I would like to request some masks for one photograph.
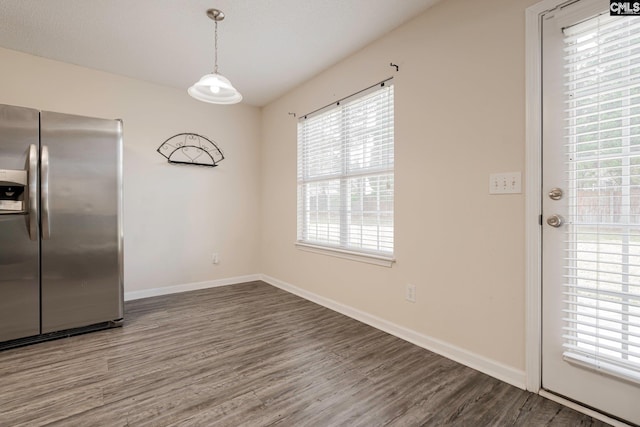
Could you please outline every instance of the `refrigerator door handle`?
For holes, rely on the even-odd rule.
[[[36,144],[31,144],[29,148],[28,167],[28,196],[29,216],[28,220],[29,232],[29,236],[32,241],[36,241],[39,237],[38,232],[38,184],[39,180],[38,175],[38,150]]]
[[[41,155],[41,204],[42,224],[41,228],[42,234],[42,239],[46,240],[50,239],[50,217],[49,194],[49,152],[48,147],[43,145]]]

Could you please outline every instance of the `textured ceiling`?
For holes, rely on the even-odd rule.
[[[215,7],[226,13],[226,19],[219,24],[219,69],[244,96],[244,102],[261,107],[312,76],[351,54],[434,4],[436,0],[133,0],[0,0],[0,46],[14,50],[183,89],[188,87],[213,68],[213,36],[214,24],[205,14],[206,10]]]

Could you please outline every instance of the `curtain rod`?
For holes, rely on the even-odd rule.
[[[307,119],[307,116],[311,115],[333,105],[340,105],[341,102],[352,97],[369,90],[377,86],[384,86],[386,82],[387,82],[393,79],[393,76],[386,79],[370,86],[338,100],[330,103],[324,106],[305,114],[301,116],[299,120]]]

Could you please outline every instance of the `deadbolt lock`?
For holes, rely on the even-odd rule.
[[[559,200],[562,198],[563,194],[563,193],[562,189],[558,188],[553,188],[548,194],[551,199],[554,200]]]

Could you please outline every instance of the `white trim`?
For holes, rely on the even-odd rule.
[[[264,274],[260,277],[263,281],[281,289],[340,313],[419,346],[515,386],[525,390],[525,372],[511,367],[432,337],[427,336],[370,314],[292,285]]]
[[[526,257],[526,332],[525,347],[526,369],[526,389],[537,394],[541,388],[541,232],[539,221],[541,210],[541,105],[541,45],[540,14],[554,7],[566,0],[546,0],[527,8],[526,13],[526,51],[525,55],[526,85],[526,161],[525,217]]]
[[[154,288],[133,291],[125,292],[124,299],[127,301],[151,297],[178,293],[209,288],[218,287],[242,283],[261,280],[261,274],[251,274],[253,275],[238,276],[229,278],[183,284]]]
[[[326,255],[356,261],[387,267],[391,267],[396,260],[392,257],[386,257],[381,255],[369,254],[362,252],[358,252],[341,249],[309,244],[308,243],[296,242],[296,247],[301,250],[314,253]]]
[[[615,427],[630,427],[632,426],[616,419],[611,418],[600,412],[590,409],[570,400],[564,398],[541,388],[539,395],[543,397],[563,405],[569,408],[609,424]]]
[[[542,308],[542,281],[541,274],[542,268],[541,255],[542,247],[539,217],[542,212],[541,204],[542,192],[542,162],[541,158],[542,148],[542,87],[541,30],[540,15],[567,2],[569,0],[544,0],[526,9],[525,13],[526,23],[525,69],[526,73],[526,190],[525,222],[526,252],[526,329],[525,334],[526,382],[527,390],[536,393],[541,390]]]

